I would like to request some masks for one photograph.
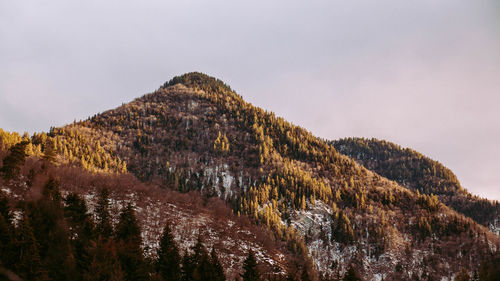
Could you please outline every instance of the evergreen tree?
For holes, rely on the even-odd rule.
[[[23,165],[24,165],[27,154],[26,153],[26,149],[30,141],[22,141],[9,148],[10,154],[6,156],[3,160],[3,165],[0,169],[4,179],[10,179],[16,177],[19,173]]]
[[[49,142],[47,142],[42,159],[43,159],[49,162],[54,163],[56,162],[57,153],[56,148],[55,148],[53,143]]]
[[[214,280],[213,277],[213,272],[212,267],[208,253],[205,249],[201,254],[199,257],[199,260],[196,267],[194,272],[193,273],[193,280],[195,281]]]
[[[184,254],[182,259],[181,276],[181,280],[184,281],[189,281],[193,280],[193,273],[195,269],[196,264],[194,261],[193,256],[189,254],[187,250],[186,250]]]
[[[107,188],[102,188],[99,193],[97,204],[95,211],[96,221],[96,231],[98,235],[104,239],[110,239],[113,233],[113,228],[111,223],[111,219],[109,211],[109,192]]]
[[[85,201],[76,194],[72,193],[67,196],[65,200],[66,205],[64,209],[65,216],[71,231],[71,244],[73,251],[78,274],[79,281],[83,278],[83,274],[88,270],[88,265],[91,263],[92,259],[90,252],[90,248],[94,241],[94,226],[87,208]]]
[[[130,203],[122,210],[119,217],[119,221],[116,227],[115,237],[117,241],[131,241],[135,243],[140,245],[142,241],[140,230],[140,228],[137,222],[134,209]]]
[[[209,280],[211,279],[211,264],[208,252],[202,242],[201,236],[198,236],[197,242],[192,249],[193,251],[192,260],[194,271],[193,269],[192,280],[196,281]]]
[[[181,280],[185,281],[218,280],[225,280],[223,276],[222,267],[221,267],[217,257],[214,255],[215,259],[215,263],[209,255],[205,247],[202,242],[201,236],[198,236],[197,243],[191,248],[192,252],[191,256],[186,250],[183,258],[182,265],[182,274]],[[215,269],[214,264],[221,268]]]
[[[14,240],[12,234],[12,228],[10,224],[8,224],[4,217],[0,215],[0,266],[11,268],[15,261],[14,260],[13,249],[14,251]]]
[[[44,270],[38,248],[38,244],[33,233],[33,230],[30,224],[29,217],[25,214],[20,222],[17,231],[17,242],[16,240],[17,258],[18,262],[16,265],[16,271],[24,280],[31,281],[48,280],[47,272]]]
[[[125,274],[122,269],[121,264],[118,258],[116,251],[116,243],[112,240],[103,240],[102,238],[98,238],[97,242],[93,246],[90,251],[92,259],[88,267],[87,271],[83,272],[83,281],[92,281],[96,280],[105,281],[125,281]]]
[[[0,216],[3,216],[6,221],[7,224],[11,224],[12,220],[12,216],[9,205],[9,201],[7,197],[2,190],[1,192],[0,190]]]
[[[217,281],[225,281],[226,279],[225,277],[223,268],[221,264],[215,251],[215,248],[213,247],[211,252],[210,255],[212,267],[212,280]]]
[[[341,210],[335,214],[332,218],[333,220],[331,224],[331,228],[332,234],[331,239],[345,244],[351,244],[354,240],[354,231],[348,218]]]
[[[180,257],[179,250],[173,236],[168,222],[165,227],[160,241],[160,246],[157,255],[158,257],[156,266],[156,270],[163,279],[167,281],[177,281],[181,280]]]
[[[65,220],[61,197],[59,190],[59,182],[51,176],[43,188],[42,194],[42,198],[37,201],[28,203],[26,207],[26,211],[30,218],[31,225],[36,239],[39,244],[39,253],[44,267],[47,271],[49,276],[52,280],[63,280],[74,279],[74,261],[69,239],[70,238],[68,228]]]
[[[142,280],[146,280],[147,276],[147,269],[143,254],[141,247],[142,241],[140,229],[135,216],[135,212],[132,206],[129,203],[122,211],[116,229],[115,237],[117,244],[117,251],[120,262],[125,275],[125,280],[129,281]]]
[[[14,236],[13,238],[14,228],[12,222],[12,218],[7,197],[0,190],[0,264],[8,268],[12,268],[15,263],[14,258]]]
[[[243,267],[244,273],[239,275],[243,278],[243,281],[260,281],[261,277],[259,272],[257,268],[257,263],[256,259],[252,250],[250,250],[248,255],[244,262]]]

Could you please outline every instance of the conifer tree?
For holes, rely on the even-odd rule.
[[[19,173],[21,169],[22,165],[24,165],[27,154],[26,153],[26,148],[30,141],[22,141],[9,148],[10,154],[6,156],[3,160],[3,165],[0,170],[4,179],[10,179],[16,177]]]
[[[0,190],[0,216],[3,216],[6,221],[7,224],[11,224],[12,220],[12,216],[9,205],[9,201],[7,197],[2,190],[1,192]]]
[[[212,266],[209,255],[205,248],[204,249],[204,250],[199,257],[199,259],[197,265],[193,274],[193,280],[195,281],[214,280],[213,277],[213,273]]]
[[[182,274],[181,280],[185,281],[218,280],[225,280],[222,268],[214,252],[215,262],[211,258],[202,242],[201,236],[198,236],[197,243],[191,248],[192,252],[191,256],[186,250],[183,258],[182,265]],[[218,270],[213,266],[217,263]]]
[[[226,280],[222,266],[215,251],[215,248],[213,247],[210,254],[211,263],[212,271],[212,280],[217,281],[224,281]]]
[[[91,255],[92,259],[89,265],[87,270],[83,274],[83,280],[86,281],[100,280],[107,281],[125,281],[125,274],[122,269],[121,264],[118,258],[116,251],[116,243],[112,240],[104,240],[101,238],[99,238],[94,246],[91,250]]]
[[[12,218],[7,197],[6,197],[2,191],[0,191],[0,265],[3,265],[9,267],[14,263],[12,251],[14,247],[13,242],[13,231]]]
[[[14,255],[13,251],[15,247],[14,244],[13,233],[11,225],[6,221],[4,216],[0,215],[0,266],[3,266],[9,268],[14,264]]]
[[[119,221],[116,227],[116,231],[115,236],[117,240],[130,241],[137,243],[142,241],[140,234],[140,229],[137,222],[134,209],[130,203],[122,210],[120,214]]]
[[[69,232],[64,218],[64,214],[61,197],[59,190],[59,182],[51,176],[43,188],[42,194],[42,198],[37,201],[28,203],[26,207],[26,211],[29,216],[34,235],[39,245],[39,253],[44,267],[47,271],[51,280],[64,280],[73,279],[74,269],[74,262],[69,239]]]
[[[203,244],[202,240],[201,235],[199,235],[196,244],[192,247],[193,252],[192,259],[193,269],[192,280],[199,281],[206,280],[210,280],[211,274],[211,265],[207,250]]]
[[[64,209],[64,213],[71,230],[71,244],[74,255],[79,280],[83,279],[83,274],[88,270],[88,265],[91,263],[92,259],[90,252],[90,247],[93,242],[94,244],[94,226],[87,208],[85,201],[76,194],[72,193],[67,196],[65,200],[66,205]]]
[[[49,162],[54,163],[56,162],[57,153],[57,149],[55,146],[57,142],[54,141],[54,143],[50,142],[47,142],[45,148],[42,158],[43,159]]]
[[[189,281],[193,280],[193,273],[195,269],[196,264],[194,261],[193,256],[188,253],[187,249],[186,249],[182,259],[181,276],[181,280],[184,281]]]
[[[333,218],[333,222],[331,225],[332,235],[331,239],[334,240],[347,244],[351,243],[354,239],[354,231],[347,216],[342,212],[340,211],[341,212],[337,212]]]
[[[73,233],[77,233],[78,239],[84,239],[87,241],[93,238],[94,230],[94,225],[90,215],[85,201],[79,195],[75,193],[71,193],[64,199],[65,203],[64,212],[67,219],[68,223],[71,228]]]
[[[177,281],[181,280],[180,257],[178,248],[171,231],[168,222],[164,229],[160,242],[160,246],[157,254],[158,258],[156,266],[156,270],[163,279],[167,281]]]
[[[257,263],[256,259],[252,250],[250,250],[248,255],[244,262],[243,267],[244,273],[239,275],[242,277],[243,281],[260,281],[261,277],[259,272],[257,268]]]
[[[111,238],[113,232],[113,228],[111,223],[111,219],[109,211],[109,192],[107,188],[103,188],[99,191],[99,195],[95,212],[96,220],[96,231],[98,236],[105,240]]]
[[[43,267],[38,248],[38,244],[33,233],[33,230],[30,224],[29,217],[25,214],[20,222],[17,231],[16,247],[17,251],[17,258],[18,262],[16,265],[16,272],[25,280],[32,281],[45,280],[49,280],[47,273]]]
[[[142,241],[140,229],[135,216],[135,212],[132,206],[129,203],[122,211],[120,215],[119,221],[116,227],[115,237],[117,244],[117,251],[120,262],[125,275],[125,280],[131,281],[140,280],[146,280],[147,276],[147,270],[146,265],[141,247]]]
[[[14,238],[14,227],[12,223],[12,216],[11,214],[8,200],[4,193],[0,190],[0,264],[6,267],[11,269],[15,262],[15,251]]]

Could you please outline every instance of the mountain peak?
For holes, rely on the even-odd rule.
[[[178,84],[182,84],[190,88],[196,88],[211,92],[219,92],[221,91],[226,92],[230,92],[234,93],[230,86],[226,84],[221,80],[203,73],[199,72],[191,72],[178,76],[176,76],[164,84],[161,88],[166,88]]]
[[[459,185],[451,171],[419,154],[386,145],[355,140],[352,159],[343,144],[333,143],[338,149],[308,131],[245,101],[220,80],[199,72],[192,72],[173,78],[154,93],[147,94],[129,103],[74,124],[51,130],[50,134],[37,135],[32,138],[33,154],[44,156],[56,151],[58,162],[93,172],[104,172],[102,176],[113,178],[119,173],[134,177],[136,184],[123,186],[123,192],[130,193],[140,180],[145,184],[157,184],[160,189],[170,189],[183,207],[195,191],[203,202],[220,199],[222,206],[229,206],[237,216],[271,231],[266,240],[281,243],[292,251],[275,263],[293,273],[298,268],[309,272],[341,277],[352,264],[369,280],[435,279],[440,280],[462,269],[476,270],[500,250],[500,238],[465,215],[473,216],[465,211],[460,214],[449,208],[448,202],[464,204],[473,200],[467,196],[461,196]],[[367,170],[362,164],[370,168],[379,163],[356,163],[362,156],[370,153],[389,157],[381,159],[393,166],[389,173]],[[142,213],[149,218],[142,222],[146,233],[161,233],[162,216]],[[163,197],[142,200],[131,196],[141,211],[156,209]],[[476,211],[489,202],[476,200],[470,209]],[[225,238],[215,237],[212,245],[228,245]],[[148,239],[148,248],[155,249],[158,236]],[[164,214],[175,221],[188,215],[174,216],[165,212],[155,212]],[[195,227],[204,227],[204,222],[192,216]],[[400,179],[414,179],[416,187]],[[230,249],[243,257],[241,249]],[[446,201],[450,196],[459,199]],[[27,166],[19,172],[31,170]],[[74,183],[62,186],[72,188]],[[24,184],[16,189],[24,190]],[[401,183],[387,179],[384,175]],[[233,265],[231,272],[237,272]]]

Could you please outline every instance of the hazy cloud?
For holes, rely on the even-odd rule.
[[[198,70],[223,79],[252,103],[272,111],[312,131],[319,136],[331,139],[349,136],[378,137],[417,149],[453,169],[465,187],[477,194],[491,198],[500,199],[500,61],[500,5],[495,0],[347,1],[201,1],[0,1],[0,127],[10,130],[34,132],[65,124],[119,105],[156,88],[176,74]]]

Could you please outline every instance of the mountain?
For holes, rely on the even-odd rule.
[[[88,119],[32,136],[4,137],[1,143],[12,150],[1,155],[12,156],[14,144],[27,139],[26,151],[36,163],[55,163],[58,177],[71,180],[61,180],[60,189],[68,193],[75,185],[91,207],[96,204],[96,191],[101,182],[125,178],[130,184],[117,180],[112,186],[116,211],[125,209],[122,202],[135,203],[144,239],[143,249],[158,249],[157,238],[149,233],[161,233],[165,220],[183,221],[182,225],[195,225],[206,233],[207,244],[223,244],[222,233],[244,231],[245,223],[233,230],[228,228],[236,218],[250,222],[257,229],[233,244],[242,244],[239,256],[226,251],[221,259],[228,275],[240,270],[243,248],[255,248],[259,264],[268,264],[265,275],[283,279],[286,272],[292,276],[314,279],[337,280],[345,276],[360,275],[366,280],[400,280],[407,277],[414,280],[449,279],[463,268],[471,272],[479,270],[480,266],[491,264],[500,249],[500,238],[478,223],[443,204],[437,196],[416,192],[360,165],[354,159],[340,153],[331,144],[273,114],[250,104],[221,81],[201,73],[189,73],[174,78],[155,91],[114,109],[96,115]],[[34,174],[46,174],[43,169],[31,171],[25,164],[21,169],[21,176],[1,183],[12,194],[26,187]],[[217,213],[213,213],[210,206],[191,209],[185,206],[190,199],[214,203],[231,208],[234,218],[226,214],[222,219],[228,223],[217,223]],[[78,174],[102,179],[79,185]],[[264,247],[266,238],[255,242],[247,240],[259,234],[266,237],[269,243]],[[174,206],[161,209],[162,202],[168,202]],[[199,218],[208,212],[206,221]],[[140,186],[141,196],[134,190]]]
[[[416,151],[382,140],[357,138],[346,138],[331,142],[338,151],[354,159],[362,165],[380,175],[397,182],[401,185],[424,194],[435,194],[439,200],[456,211],[463,214],[481,224],[489,227],[493,231],[500,235],[500,202],[492,201],[475,196],[462,187],[453,172],[440,163],[429,158]]]

